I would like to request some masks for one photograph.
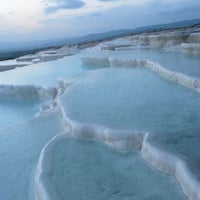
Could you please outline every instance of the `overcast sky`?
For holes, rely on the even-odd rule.
[[[127,28],[132,28],[149,25],[165,23],[188,19],[200,18],[200,0],[0,0],[0,42],[5,41],[43,40],[52,38],[69,37],[78,36],[98,32],[103,32],[111,30]]]

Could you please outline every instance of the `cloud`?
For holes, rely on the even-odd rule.
[[[48,14],[53,13],[59,10],[66,10],[70,9],[68,10],[78,9],[82,7],[84,7],[85,3],[81,0],[51,0],[52,3],[53,1],[53,5],[48,5],[45,9],[45,13]]]
[[[0,40],[10,41],[17,40],[24,40],[60,38],[65,37],[78,36],[91,33],[108,31],[116,29],[120,29],[133,28],[155,24],[169,23],[175,21],[200,18],[199,8],[200,4],[199,0],[29,0],[31,1],[23,0],[10,0],[2,1],[1,0],[0,9],[0,25],[1,29],[0,34]]]
[[[100,0],[98,1],[105,2],[109,2],[114,1],[112,2],[121,1],[119,0]]]
[[[101,16],[101,13],[97,12],[93,12],[95,13],[91,13],[90,16],[92,17],[96,17]]]
[[[134,5],[143,4],[148,2],[152,2],[154,0],[96,0],[99,2],[103,2],[101,3],[105,2],[109,3],[109,2],[113,4],[113,3],[117,3],[115,4],[119,3],[121,5],[128,5],[126,4]]]
[[[194,4],[198,3],[198,0],[157,0],[160,2],[166,4],[175,4],[173,5],[182,4],[182,5],[189,4]]]
[[[158,13],[158,14],[166,16],[173,15],[178,15],[184,13],[184,15],[191,13],[195,14],[196,13],[200,14],[199,13],[199,9],[200,3],[199,5],[183,6],[175,7],[169,10],[165,10]]]

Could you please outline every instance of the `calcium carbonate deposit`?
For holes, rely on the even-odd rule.
[[[0,128],[0,199],[5,200],[78,200],[108,199],[139,200],[185,200],[200,200],[200,101],[200,36],[198,32],[177,32],[170,31],[129,36],[99,43],[97,46],[81,50],[75,47],[65,47],[43,51],[33,55],[28,55],[9,61],[1,61],[0,66]]]

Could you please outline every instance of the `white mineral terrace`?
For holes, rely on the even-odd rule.
[[[57,85],[53,86],[46,86],[30,84],[31,85],[22,85],[4,84],[0,85],[0,99],[38,99],[43,100],[43,104],[40,108],[39,112],[36,114],[36,118],[54,112],[61,118],[63,132],[55,136],[45,145],[40,153],[39,159],[34,174],[34,193],[36,200],[59,200],[61,199],[55,187],[48,182],[47,177],[50,173],[50,165],[48,157],[52,149],[57,143],[57,141],[68,136],[72,136],[76,138],[85,138],[99,141],[120,151],[125,151],[139,154],[148,164],[157,170],[172,177],[177,181],[185,196],[190,200],[200,200],[200,181],[195,175],[187,162],[180,157],[171,153],[163,151],[158,147],[150,142],[151,133],[144,131],[126,130],[114,129],[91,123],[82,123],[70,117],[69,113],[65,110],[61,100],[62,95],[67,93],[71,86],[77,82],[77,76],[71,83],[65,76],[62,80],[58,81]],[[147,59],[138,59],[112,56],[105,54],[99,56],[91,56],[90,51],[96,55],[100,54],[101,50],[105,53],[105,51],[126,50],[138,45],[142,45],[157,48],[163,48],[172,46],[176,46],[180,51],[193,54],[200,54],[200,29],[199,27],[191,32],[186,31],[183,35],[181,32],[167,32],[134,35],[103,43],[93,49],[91,48],[84,54],[81,55],[82,64],[88,66],[115,68],[136,67],[144,67],[150,70],[166,80],[172,81],[185,87],[198,93],[200,93],[200,79],[182,73],[167,69],[157,62]],[[20,57],[15,60],[7,62],[5,61],[0,64],[0,71],[8,70],[40,62],[54,60],[66,56],[75,54],[79,51],[77,47],[62,47],[62,48],[43,51],[33,55],[28,55]],[[55,71],[51,73],[55,74]],[[80,70],[76,75],[80,73]]]
[[[63,81],[60,81],[56,87],[50,88],[46,88],[39,86],[30,85],[24,86],[2,85],[0,87],[0,96],[5,96],[13,98],[27,98],[52,99],[52,105],[43,106],[39,114],[43,114],[43,112],[48,112],[52,110],[56,110],[60,114],[65,125],[66,133],[77,137],[92,138],[99,140],[111,146],[121,150],[132,151],[137,151],[141,152],[141,156],[150,164],[160,171],[168,174],[176,178],[180,185],[185,195],[191,200],[200,200],[200,183],[190,171],[187,165],[184,161],[177,157],[161,151],[148,142],[148,133],[123,130],[114,130],[104,127],[92,124],[85,124],[74,121],[68,117],[59,99],[62,92],[67,92],[67,88],[71,86]],[[104,65],[108,67],[119,67],[146,66],[163,77],[176,82],[194,90],[200,93],[200,84],[199,80],[194,79],[185,75],[167,70],[158,64],[147,60],[128,60],[124,59],[120,60],[108,57],[83,57],[82,60],[84,64],[89,64]],[[52,144],[57,137],[55,137],[44,147],[41,153],[35,176],[35,191],[36,199],[41,200],[53,200],[56,196],[48,194],[53,192],[53,188],[51,192],[46,189],[45,174],[46,167],[48,167],[48,163],[45,163],[44,157],[48,152],[48,146]]]
[[[123,151],[139,151],[144,159],[151,165],[158,170],[173,177],[177,180],[181,187],[183,192],[189,200],[200,200],[200,183],[189,169],[187,163],[176,156],[170,154],[162,151],[154,146],[148,141],[149,133],[129,131],[125,130],[113,130],[105,127],[92,124],[79,123],[69,118],[62,105],[59,99],[59,95],[55,97],[54,108],[61,115],[65,125],[66,133],[67,134],[77,137],[86,138],[92,138],[103,142],[108,145]],[[59,138],[64,136],[60,135],[52,139],[43,149],[41,153],[35,176],[35,194],[37,200],[52,200],[56,198],[59,199],[59,196],[55,190],[46,180],[46,172],[48,172],[48,165],[49,167],[48,158],[48,154],[51,149],[56,143]],[[65,85],[66,93],[68,87],[64,83],[61,85]],[[47,188],[51,188],[50,192]]]
[[[200,80],[186,75],[178,72],[172,71],[169,70],[165,68],[158,63],[149,60],[131,59],[120,59],[109,57],[82,57],[82,62],[84,65],[88,65],[108,67],[135,67],[139,66],[146,67],[153,71],[157,73],[162,77],[168,80],[176,82],[197,92],[200,93]]]
[[[65,46],[58,49],[54,49],[50,50],[42,51],[35,54],[28,55],[20,57],[15,60],[18,62],[29,62],[36,63],[49,61],[54,60],[75,54],[79,51],[78,50],[75,46],[73,47],[69,47]]]
[[[175,177],[179,183],[185,195],[191,200],[200,200],[200,190],[199,192],[200,185],[199,181],[193,175],[189,170],[186,163],[182,160],[174,156],[167,153],[163,152],[152,145],[148,141],[148,133],[135,132],[135,133],[128,131],[124,130],[120,130],[116,131],[103,127],[90,124],[82,124],[74,121],[69,118],[62,107],[62,106],[58,99],[57,105],[58,103],[58,109],[61,114],[64,121],[68,130],[70,130],[70,133],[76,136],[81,137],[91,137],[102,141],[111,146],[119,149],[133,151],[137,150],[141,151],[142,157],[146,160],[153,166],[157,169],[163,172]]]
[[[32,98],[39,99],[52,99],[56,96],[57,92],[56,87],[46,87],[31,85],[21,85],[17,86],[13,85],[0,85],[0,97],[3,98],[23,99],[29,98],[30,99],[34,99]]]
[[[200,54],[200,43],[182,43],[181,45],[181,49],[183,52],[195,54]]]
[[[0,72],[10,70],[21,67],[25,67],[25,66],[37,63],[46,62],[59,59],[64,57],[73,55],[78,53],[79,51],[76,46],[71,47],[65,46],[57,49],[47,50],[46,50],[33,54],[31,54],[19,57],[15,59],[3,61],[0,61]]]
[[[130,49],[136,47],[138,46],[136,45],[142,45],[143,47],[164,48],[169,48],[175,46],[181,51],[185,53],[198,54],[199,56],[200,52],[199,48],[200,42],[200,36],[199,29],[197,29],[193,34],[193,32],[165,31],[157,33],[136,34],[136,35],[131,36],[127,36],[126,38],[117,39],[112,42],[108,42],[103,45],[101,45],[101,50],[115,50]]]

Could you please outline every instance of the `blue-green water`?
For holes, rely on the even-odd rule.
[[[40,105],[42,102],[38,100],[33,100],[29,99],[25,100],[21,99],[0,99],[0,130],[4,129],[5,128],[16,124],[23,121],[33,118],[35,115],[39,110]]]
[[[200,76],[200,56],[198,55],[184,54],[179,52],[169,51],[161,49],[137,49],[133,50],[127,50],[111,51],[103,52],[102,55],[109,56],[111,56],[119,58],[127,58],[142,59],[146,59],[151,60],[157,62],[161,65],[168,69],[179,72],[183,73],[190,76],[199,78]],[[94,55],[100,55],[95,53],[94,53]]]
[[[169,200],[167,199],[176,200],[185,199],[182,195],[174,180],[170,178],[157,173],[147,166],[145,162],[140,157],[138,154],[128,153],[120,153],[106,146],[94,141],[80,140],[67,138],[65,139],[61,138],[50,152],[50,164],[51,162],[50,171],[54,173],[49,173],[47,178],[48,182],[54,185],[58,193],[61,200],[67,199],[74,200],[96,199],[99,200],[105,199],[118,200],[124,199],[125,200],[145,200],[149,199],[156,200]]]
[[[75,75],[77,75],[82,72],[81,63],[79,57],[79,55],[74,55],[76,56],[71,56],[61,59],[54,61],[49,62],[45,62],[28,66],[23,68],[19,68],[1,73],[0,74],[0,84],[13,84],[22,85],[31,84],[48,86],[51,85],[55,85],[59,79],[67,79],[72,77]]]
[[[81,80],[79,79],[75,85],[71,86],[61,98],[61,101],[69,117],[80,122],[97,124],[117,129],[133,129],[161,133],[164,131],[181,130],[189,131],[194,128],[200,129],[200,113],[198,109],[200,105],[200,95],[175,83],[162,79],[156,74],[147,69],[138,67],[133,69],[128,68],[120,69],[104,69],[93,71],[84,76]]]
[[[162,79],[156,74],[144,68],[138,68],[132,69],[126,68],[124,69],[103,69],[91,72],[84,76],[77,84],[73,86],[61,97],[61,101],[69,117],[80,122],[85,123],[97,124],[115,129],[128,129],[149,132],[155,135],[153,136],[152,143],[163,150],[177,155],[190,164],[191,169],[195,175],[199,177],[200,161],[199,151],[200,131],[200,98],[199,94],[194,92],[175,83]]]
[[[0,199],[5,200],[23,200],[34,199],[34,186],[33,181],[34,171],[37,164],[40,153],[45,144],[55,135],[63,132],[63,126],[58,115],[52,113],[52,114],[32,119],[2,131],[0,131],[0,170]]]
[[[175,83],[163,79],[153,72],[141,67],[133,68],[114,69],[108,68],[101,69],[97,67],[81,66],[80,54],[55,61],[36,64],[0,73],[0,84],[19,84],[55,85],[58,79],[71,80],[75,82],[60,98],[62,104],[68,117],[80,122],[100,125],[115,129],[123,129],[140,130],[152,133],[151,143],[163,150],[177,155],[189,163],[190,169],[199,178],[200,159],[199,155],[200,107],[200,95]],[[184,199],[180,189],[174,180],[155,171],[143,161],[138,153],[120,153],[98,142],[65,138],[59,141],[49,156],[52,160],[52,170],[49,179],[54,185],[61,199],[132,199],[137,200]],[[42,102],[30,99],[24,100],[4,99],[0,98],[0,105],[0,192],[2,200],[30,200],[34,199],[33,191],[34,187],[33,182],[34,170],[38,163],[39,156],[43,147],[54,136],[64,131],[64,127],[60,115],[54,113],[33,119]],[[184,73],[191,76],[200,77],[199,57],[161,50],[143,49],[142,50],[120,51],[102,53],[102,56],[107,55],[130,58],[148,59],[158,62],[166,68]]]

